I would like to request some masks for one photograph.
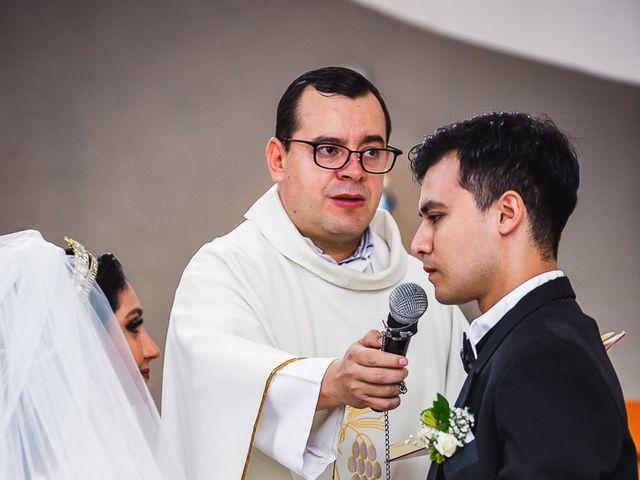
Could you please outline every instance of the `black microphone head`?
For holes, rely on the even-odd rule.
[[[394,288],[390,294],[389,300],[390,316],[401,325],[410,325],[418,321],[427,309],[428,303],[427,296],[423,288],[415,283],[408,282],[399,285]]]

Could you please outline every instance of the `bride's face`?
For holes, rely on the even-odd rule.
[[[127,281],[125,288],[119,294],[119,307],[115,313],[116,318],[127,340],[130,349],[144,379],[146,383],[150,376],[149,363],[160,356],[160,351],[158,347],[143,327],[143,313],[140,302],[134,290]]]

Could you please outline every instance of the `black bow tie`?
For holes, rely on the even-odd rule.
[[[463,367],[466,373],[468,373],[476,359],[471,343],[466,334],[467,333],[463,333],[463,346],[460,352],[461,359],[463,364]]]

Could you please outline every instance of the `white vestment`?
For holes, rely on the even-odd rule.
[[[314,412],[323,374],[332,359],[342,357],[347,348],[371,329],[382,329],[388,310],[388,294],[397,284],[409,281],[423,285],[431,303],[419,324],[419,333],[412,338],[408,354],[409,364],[408,391],[399,408],[390,412],[391,442],[401,441],[420,429],[419,415],[441,393],[454,401],[465,376],[459,356],[462,333],[468,325],[459,309],[438,304],[420,262],[409,256],[403,248],[397,227],[390,214],[379,209],[371,225],[379,249],[387,252],[388,266],[368,274],[327,262],[309,246],[286,214],[274,186],[245,213],[246,221],[230,233],[202,247],[187,266],[177,290],[167,338],[163,387],[163,418],[175,437],[190,480],[255,478],[282,479],[298,478],[294,472],[314,478],[325,469],[322,478],[332,478],[331,464],[345,429],[340,427],[344,409]],[[394,471],[396,478],[425,478],[429,462],[424,458],[401,461]],[[305,400],[287,392],[286,382],[278,383],[278,393],[268,389],[283,377],[308,393]],[[378,461],[383,459],[385,445],[377,445]],[[271,395],[278,397],[279,409],[272,409]],[[357,422],[357,412],[349,410],[348,416]]]

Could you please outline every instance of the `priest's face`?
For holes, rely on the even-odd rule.
[[[272,179],[277,183],[280,197],[286,211],[301,233],[337,260],[348,257],[356,248],[364,231],[374,216],[382,191],[383,175],[367,173],[363,170],[356,154],[351,155],[347,164],[337,170],[324,169],[314,163],[312,146],[304,143],[288,142],[288,151],[280,140],[272,137],[267,146],[267,159]],[[297,108],[297,128],[291,138],[308,141],[321,141],[343,145],[352,150],[362,150],[368,147],[386,147],[386,130],[383,110],[373,94],[353,99],[340,95],[323,95],[312,87],[308,87],[301,95]]]
[[[493,214],[491,209],[485,212],[478,209],[472,194],[459,185],[459,163],[456,153],[449,153],[427,171],[422,183],[419,209],[422,220],[412,242],[412,253],[421,259],[430,281],[435,286],[435,297],[443,304],[460,304],[476,300],[481,310],[492,299],[498,277],[496,269],[499,264],[499,233],[492,222]]]

